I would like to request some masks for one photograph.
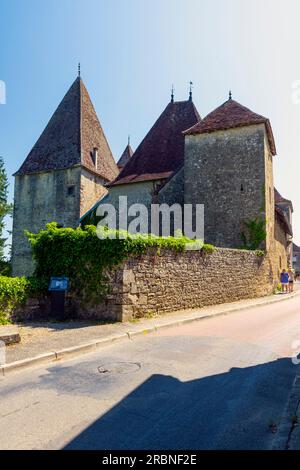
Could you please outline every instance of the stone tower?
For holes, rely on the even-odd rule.
[[[185,204],[204,204],[205,230],[205,241],[221,247],[237,248],[242,246],[242,239],[241,235],[245,230],[245,223],[257,218],[265,222],[267,234],[266,241],[261,247],[270,250],[274,239],[274,194],[272,158],[276,154],[276,150],[271,126],[269,120],[253,112],[236,102],[230,99],[197,124],[185,132],[185,157],[184,176],[185,180],[184,199]]]
[[[27,275],[31,274],[33,270],[33,264],[29,244],[23,230],[37,232],[44,227],[47,222],[55,221],[61,226],[74,228],[78,226],[80,217],[106,192],[104,185],[114,180],[119,172],[111,151],[89,96],[82,79],[78,76],[55,111],[44,131],[20,168],[15,174],[14,210],[12,248],[12,267],[14,276]]]
[[[117,163],[117,165],[120,171],[124,168],[124,167],[129,161],[133,155],[133,153],[134,153],[130,144],[130,140],[128,138],[128,143],[121,156]]]

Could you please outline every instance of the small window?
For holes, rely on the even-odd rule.
[[[282,259],[280,255],[279,257],[279,263],[280,269],[282,266]]]
[[[97,168],[98,164],[98,148],[96,147],[94,147],[93,151],[91,153],[92,160],[95,167]]]
[[[242,183],[241,185],[241,189],[240,187],[241,192],[244,192],[244,187]]]
[[[272,203],[272,194],[270,186],[269,188],[269,199],[271,205]]]
[[[75,185],[71,185],[73,186],[68,186],[67,192],[68,196],[73,196],[75,193]]]

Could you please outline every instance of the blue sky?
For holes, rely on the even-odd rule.
[[[0,106],[0,153],[4,158],[9,176],[18,169],[48,121],[63,96],[77,75],[77,62],[81,61],[82,77],[88,89],[116,159],[120,156],[130,134],[133,148],[137,146],[170,99],[170,89],[173,82],[175,87],[175,99],[186,99],[188,95],[188,81],[194,81],[194,101],[201,115],[205,115],[227,99],[229,88],[233,93],[233,98],[257,112],[270,118],[275,136],[278,153],[274,160],[275,183],[280,192],[294,203],[294,229],[296,242],[300,243],[300,196],[298,192],[300,166],[298,162],[300,146],[299,132],[300,106],[292,100],[293,87],[300,78],[300,29],[298,23],[300,12],[300,1],[294,0],[165,0],[1,0],[0,59],[0,79],[7,84],[7,104]],[[12,199],[14,178],[10,177],[11,184],[10,195]]]

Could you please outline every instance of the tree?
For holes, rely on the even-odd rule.
[[[9,184],[3,159],[0,155],[0,275],[7,275],[9,272],[9,264],[5,256],[4,250],[7,238],[3,238],[3,234],[5,227],[5,220],[6,216],[12,214],[12,204],[9,204],[7,200],[8,198],[8,190]]]

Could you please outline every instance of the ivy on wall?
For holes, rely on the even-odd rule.
[[[96,226],[87,226],[83,229],[58,228],[56,223],[49,223],[45,229],[36,234],[25,232],[32,246],[33,255],[36,262],[36,267],[33,280],[41,290],[46,289],[51,276],[69,276],[71,291],[80,294],[80,298],[86,302],[99,303],[108,292],[107,271],[119,265],[131,255],[138,255],[143,253],[150,247],[155,248],[158,254],[161,249],[169,249],[181,252],[185,251],[186,247],[191,244],[204,252],[213,252],[214,246],[204,244],[199,240],[192,240],[183,236],[179,237],[159,237],[152,235],[131,235],[126,232],[109,230],[105,227],[101,228],[102,232],[102,238],[98,238]]]
[[[243,244],[243,248],[250,250],[258,250],[266,239],[266,235],[265,220],[258,218],[253,219],[249,220],[245,223],[245,230],[241,234]]]

